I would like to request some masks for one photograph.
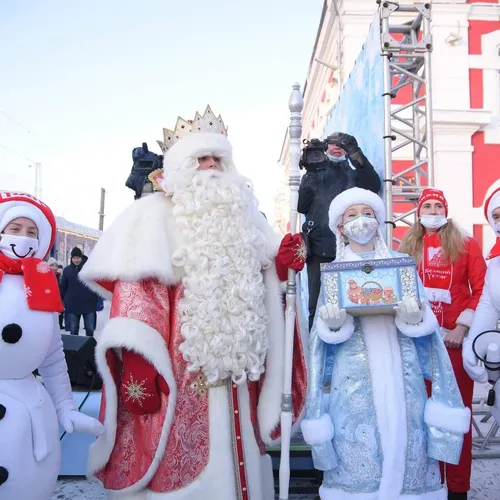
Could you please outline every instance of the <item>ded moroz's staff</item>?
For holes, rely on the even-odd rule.
[[[281,425],[281,458],[279,474],[279,500],[287,500],[289,496],[290,468],[290,446],[292,422],[292,370],[294,335],[296,312],[296,271],[289,269],[286,293],[286,325],[285,348],[284,381],[282,400]],[[299,83],[295,83],[289,100],[290,120],[289,130],[290,138],[290,156],[291,160],[289,176],[290,196],[290,231],[293,235],[296,231],[298,215],[297,208],[300,181],[299,164],[301,152],[301,135],[302,131],[301,116],[304,105]]]

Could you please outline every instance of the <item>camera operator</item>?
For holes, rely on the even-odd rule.
[[[328,212],[331,201],[339,194],[352,187],[359,187],[378,193],[381,188],[381,182],[379,176],[359,147],[355,138],[347,134],[336,132],[323,141],[312,139],[303,150],[299,166],[306,169],[306,173],[302,178],[299,190],[298,211],[307,217],[303,227],[304,238],[308,248],[307,267],[309,295],[309,329],[313,322],[320,289],[320,264],[334,261],[336,252],[336,242],[334,234],[330,230],[328,222]]]

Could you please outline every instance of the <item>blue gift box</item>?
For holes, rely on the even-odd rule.
[[[399,257],[387,259],[339,262],[334,262],[321,265],[323,298],[325,303],[338,304],[340,309],[344,309],[353,316],[359,316],[371,314],[394,314],[394,307],[405,297],[410,297],[420,302],[417,271],[414,258]]]

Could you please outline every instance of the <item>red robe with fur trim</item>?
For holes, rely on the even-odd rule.
[[[105,426],[105,432],[90,449],[89,472],[96,475],[108,490],[118,490],[126,496],[147,490],[159,493],[158,497],[170,500],[183,499],[216,498],[227,500],[270,500],[274,498],[274,487],[270,457],[265,454],[264,443],[272,443],[279,438],[279,422],[283,381],[284,345],[284,315],[281,285],[274,266],[262,271],[267,295],[269,349],[266,358],[266,370],[260,381],[247,383],[237,386],[229,381],[209,389],[200,373],[190,373],[179,349],[183,340],[177,306],[183,295],[179,275],[161,276],[154,279],[139,274],[139,279],[131,280],[130,269],[121,274],[120,269],[103,271],[101,258],[110,261],[108,254],[110,248],[123,248],[119,228],[122,224],[118,221],[101,240],[83,271],[85,280],[96,289],[96,284],[113,292],[111,318],[102,332],[96,351],[96,359],[104,384],[101,418]],[[171,209],[169,200],[162,195],[153,195],[135,202],[125,214],[125,219],[136,222],[135,227],[141,229],[140,217],[151,217],[154,213],[165,223]],[[306,387],[306,373],[303,349],[297,327],[294,353],[294,416],[298,418],[304,406]],[[131,352],[138,354],[158,377],[158,385],[124,371],[123,359]],[[153,393],[157,394],[158,410],[142,415],[129,411],[130,398],[145,406]]]

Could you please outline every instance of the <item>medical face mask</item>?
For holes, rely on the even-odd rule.
[[[420,215],[420,221],[423,226],[428,229],[439,229],[448,223],[446,216],[442,215]]]
[[[336,157],[329,154],[327,154],[328,159],[333,162],[335,163],[339,163],[345,161],[346,161],[346,155],[344,155],[340,157]]]
[[[354,241],[359,244],[363,245],[366,244],[373,239],[379,227],[378,221],[373,217],[365,216],[363,215],[347,222],[343,225],[344,233],[349,239]]]
[[[38,249],[38,245],[39,243],[37,239],[24,236],[20,236],[7,234],[0,234],[0,252],[13,259],[17,259],[31,257],[35,254]]]

